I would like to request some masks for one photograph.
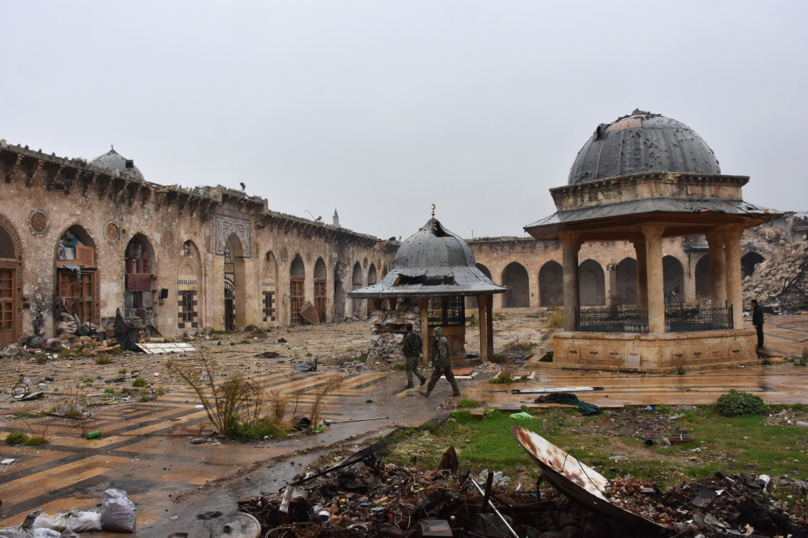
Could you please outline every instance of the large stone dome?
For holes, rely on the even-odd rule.
[[[144,177],[140,170],[135,166],[133,161],[125,158],[116,152],[113,148],[108,152],[92,160],[91,164],[109,169],[118,170],[128,173],[140,179],[144,179]]]
[[[618,176],[651,171],[711,174],[721,174],[719,163],[711,149],[699,135],[687,126],[673,119],[643,111],[635,110],[631,115],[619,118],[612,123],[599,125],[591,137],[579,152],[570,170],[568,184],[573,185]]]
[[[475,267],[475,259],[472,250],[464,240],[445,229],[437,219],[432,218],[417,232],[405,240],[398,249],[395,260],[395,268],[408,268],[447,267],[460,266]]]

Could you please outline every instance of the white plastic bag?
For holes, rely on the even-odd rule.
[[[72,510],[65,513],[58,513],[52,516],[47,514],[39,515],[33,522],[32,528],[37,529],[51,529],[57,531],[71,530],[77,533],[85,532],[102,531],[101,516],[97,511],[89,511],[83,512]]]
[[[134,533],[136,526],[136,506],[129,500],[125,491],[114,489],[109,489],[104,492],[102,499],[101,521],[102,529],[107,532],[128,533]]]

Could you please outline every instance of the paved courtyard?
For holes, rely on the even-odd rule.
[[[138,507],[139,536],[166,536],[172,532],[195,530],[204,537],[206,524],[196,519],[196,514],[210,510],[233,511],[239,498],[263,491],[274,491],[318,456],[336,447],[353,447],[401,426],[417,426],[451,409],[450,388],[443,380],[428,401],[405,389],[403,373],[382,365],[367,365],[369,369],[339,373],[337,363],[360,355],[367,347],[368,328],[365,321],[314,327],[300,327],[271,332],[267,339],[231,346],[229,341],[240,342],[242,337],[203,342],[204,350],[230,372],[239,371],[268,390],[280,391],[297,399],[299,413],[310,408],[316,390],[334,373],[344,376],[343,386],[324,400],[323,415],[328,420],[379,419],[331,425],[323,433],[278,440],[192,444],[195,428],[207,420],[192,391],[164,369],[165,357],[137,355],[115,357],[110,365],[96,365],[93,358],[44,362],[4,360],[0,383],[5,394],[0,401],[0,439],[14,430],[46,431],[51,443],[40,447],[12,447],[0,444],[0,459],[15,458],[13,463],[0,469],[0,528],[21,522],[27,512],[41,507],[47,514],[72,508],[95,509],[105,488],[112,486],[127,490]],[[757,393],[770,403],[808,403],[808,368],[785,365],[671,375],[633,374],[548,370],[536,365],[536,380],[519,388],[589,386],[604,389],[579,394],[580,399],[604,406],[711,403],[730,388]],[[131,385],[131,377],[123,383],[104,383],[119,376],[122,367],[167,390],[154,401],[117,403],[89,408],[93,416],[84,421],[57,418],[15,419],[20,413],[51,410],[89,376],[95,382],[82,390],[86,395]],[[516,342],[548,347],[550,341],[534,315],[510,315],[494,322],[497,352]],[[771,349],[787,354],[800,354],[808,336],[808,316],[771,317],[767,321],[767,343]],[[488,367],[476,380],[460,382],[464,396],[505,407],[531,403],[535,396],[511,394],[511,387],[484,382],[497,371]],[[14,402],[7,393],[20,376],[28,376],[32,383],[51,376],[44,399],[26,403]],[[293,371],[293,363],[315,358],[322,360],[317,372],[301,373]],[[275,350],[282,356],[274,359],[257,358],[258,353]],[[479,334],[473,328],[469,334],[469,351],[473,350]],[[99,438],[88,440],[82,434],[96,430],[103,432]],[[288,343],[275,343],[282,336]]]

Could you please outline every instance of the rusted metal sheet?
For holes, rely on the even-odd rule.
[[[318,324],[320,321],[317,311],[311,302],[306,302],[300,310],[300,315],[303,319],[309,323],[314,324]]]
[[[609,486],[609,481],[597,472],[537,434],[523,427],[511,426],[511,433],[541,469],[544,479],[566,495],[579,501],[596,511],[617,518],[630,525],[661,530],[665,530],[653,521],[643,516],[630,512],[611,503],[606,496]]]

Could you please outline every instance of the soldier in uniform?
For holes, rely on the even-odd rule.
[[[418,391],[421,395],[428,398],[438,381],[443,374],[452,387],[454,396],[460,396],[460,392],[452,371],[452,359],[447,339],[443,336],[441,327],[436,327],[434,335],[435,336],[432,348],[432,360],[434,370],[426,391]]]
[[[422,344],[422,340],[419,334],[413,332],[413,326],[409,322],[406,326],[407,331],[402,341],[402,351],[406,360],[407,389],[414,388],[413,381],[413,375],[420,379],[420,384],[423,385],[426,381],[426,377],[418,371],[418,365],[420,358]]]

